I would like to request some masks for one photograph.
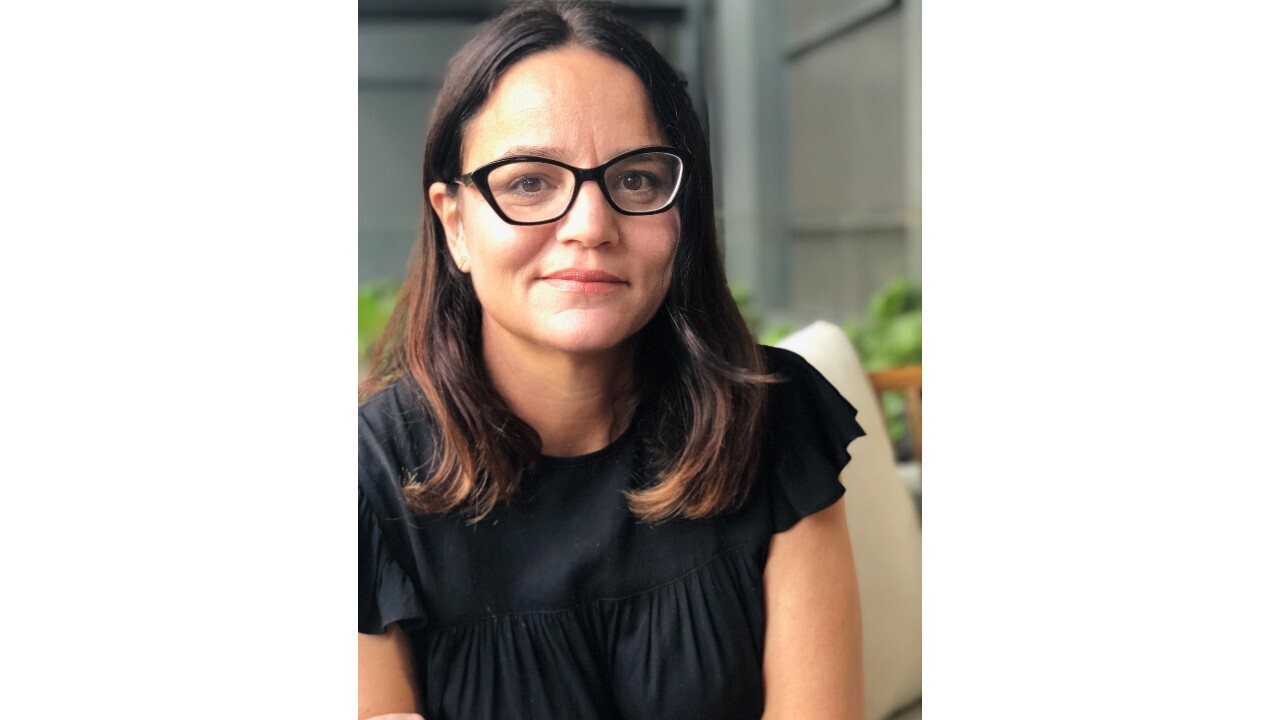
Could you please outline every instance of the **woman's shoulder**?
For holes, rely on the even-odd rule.
[[[832,431],[841,435],[862,433],[854,418],[857,412],[836,388],[812,365],[800,354],[783,348],[761,345],[766,371],[778,380],[768,387],[767,415],[769,419],[770,434],[781,433],[785,435],[821,433],[825,435]]]
[[[417,401],[415,390],[408,380],[402,378],[390,384],[359,404],[359,507],[359,632],[381,634],[394,622],[411,628],[425,617],[415,583],[416,560],[414,554],[412,516],[402,492],[403,483],[411,476],[421,450],[426,416],[425,406]]]
[[[794,379],[798,376],[803,376],[809,372],[817,372],[804,357],[793,351],[778,347],[767,345],[758,345],[765,359],[766,371],[770,373],[780,373],[790,379]]]
[[[362,423],[367,422],[373,425],[384,426],[421,422],[426,419],[425,402],[422,392],[410,376],[404,375],[390,381],[359,404],[359,415]]]
[[[430,455],[431,444],[430,417],[426,402],[420,390],[410,377],[404,376],[393,381],[359,405],[359,470],[362,489],[368,492],[374,489],[399,489],[403,482],[421,470]]]
[[[770,386],[770,405],[781,413],[806,415],[821,410],[829,412],[834,410],[843,415],[846,409],[852,410],[850,405],[822,374],[801,355],[793,351],[773,346],[760,345],[764,357],[766,372],[776,376],[780,381]]]
[[[856,420],[857,412],[830,382],[801,355],[785,349],[762,346],[768,371],[781,380],[769,386],[765,438],[764,481],[768,487],[773,518],[773,532],[783,532],[801,519],[835,502],[845,492],[838,476],[850,458],[848,450],[851,442],[865,433]]]

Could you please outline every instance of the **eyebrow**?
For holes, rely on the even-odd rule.
[[[555,160],[569,164],[570,153],[562,148],[554,146],[518,145],[509,148],[490,162],[517,156],[535,156]],[[632,150],[653,145],[657,145],[661,143],[647,143],[625,148],[608,155],[607,160],[612,159]]]
[[[536,156],[556,160],[567,163],[568,153],[561,148],[552,146],[522,145],[517,145],[509,148],[494,160],[500,160],[515,156],[528,155]]]

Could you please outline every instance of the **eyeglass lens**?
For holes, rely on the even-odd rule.
[[[575,180],[573,172],[557,165],[533,161],[522,161],[499,166],[493,169],[487,178],[490,191],[496,203],[505,215],[518,222],[539,222],[553,219],[565,212],[574,194]],[[679,157],[665,152],[652,152],[624,158],[605,169],[602,189],[617,206],[627,212],[646,212],[658,210],[669,204],[679,186],[683,167]]]

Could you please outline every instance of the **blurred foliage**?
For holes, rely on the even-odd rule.
[[[399,294],[399,285],[392,282],[384,281],[364,285],[359,288],[358,299],[358,326],[359,360],[362,365],[367,361],[369,350],[376,341],[390,318]]]
[[[922,307],[920,286],[900,277],[890,282],[874,295],[869,305],[868,319],[863,323],[850,322],[843,326],[858,352],[859,356],[868,372],[898,367],[922,364]],[[893,441],[900,446],[909,433],[905,410],[905,400],[900,392],[889,392],[884,395],[884,413],[888,432]],[[899,447],[899,456],[907,454],[906,449]]]
[[[842,326],[858,351],[859,357],[868,371],[873,371],[922,363],[922,323],[920,287],[902,278],[890,282],[874,295],[869,305],[869,318],[864,322],[850,322]]]

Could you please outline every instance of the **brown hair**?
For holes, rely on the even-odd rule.
[[[631,68],[645,85],[656,117],[670,143],[692,155],[690,184],[678,203],[681,221],[671,284],[661,308],[638,334],[634,373],[640,408],[635,422],[650,483],[627,494],[632,512],[645,521],[656,522],[675,517],[702,518],[735,509],[745,501],[754,482],[762,442],[766,383],[763,359],[728,289],[715,229],[709,146],[685,85],[650,43],[598,3],[533,2],[513,5],[485,26],[451,61],[429,124],[423,170],[424,203],[419,237],[401,298],[373,352],[370,373],[361,386],[361,401],[407,373],[421,390],[432,421],[433,453],[426,475],[406,481],[404,492],[410,507],[426,513],[460,510],[476,521],[518,492],[522,476],[536,465],[542,444],[535,430],[514,414],[489,381],[480,353],[480,305],[469,278],[450,259],[442,226],[425,197],[433,182],[448,182],[460,174],[462,128],[487,99],[498,78],[515,63],[531,54],[572,43],[601,52]]]

